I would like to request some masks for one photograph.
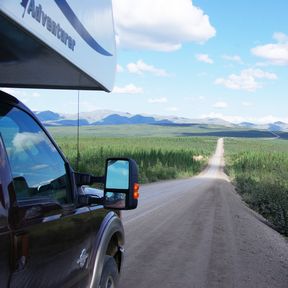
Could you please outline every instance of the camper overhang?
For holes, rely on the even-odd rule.
[[[2,0],[0,4],[0,87],[46,88],[112,91],[116,68],[116,55],[112,7],[111,0],[55,0],[51,1],[37,0],[24,0],[20,1]]]

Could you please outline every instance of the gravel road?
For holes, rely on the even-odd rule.
[[[198,176],[189,179],[168,181],[153,184],[143,185],[140,191],[141,195],[139,207],[135,210],[123,213],[123,219],[126,232],[126,249],[125,262],[120,283],[120,288],[149,288],[158,287],[169,288],[186,287],[193,288],[218,287],[265,288],[288,287],[288,241],[278,233],[265,224],[265,220],[247,207],[236,193],[233,186],[223,171],[224,163],[223,156],[224,152],[223,139],[219,139],[215,154],[212,158],[207,169]]]

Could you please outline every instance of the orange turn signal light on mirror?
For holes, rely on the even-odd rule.
[[[133,190],[134,190],[133,193],[133,197],[135,200],[139,199],[140,194],[139,193],[139,187],[140,187],[138,183],[134,183]]]

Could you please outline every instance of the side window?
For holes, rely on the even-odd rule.
[[[15,107],[1,104],[0,111],[0,132],[5,144],[12,172],[14,188],[15,188],[17,200],[25,200],[33,198],[48,197],[60,202],[61,204],[68,203],[69,195],[64,161],[54,146],[38,124],[27,114],[23,111]]]

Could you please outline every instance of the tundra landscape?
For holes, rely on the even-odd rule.
[[[286,287],[288,279],[288,257],[287,232],[288,194],[287,187],[288,141],[280,139],[268,131],[259,131],[273,136],[264,138],[231,138],[175,136],[175,128],[160,128],[164,136],[151,135],[154,125],[150,130],[150,137],[145,136],[146,126],[142,126],[142,136],[135,137],[131,136],[132,125],[129,130],[125,127],[117,127],[120,137],[103,137],[100,129],[94,138],[86,127],[82,131],[85,139],[80,147],[80,170],[101,174],[103,170],[92,170],[96,165],[89,167],[86,163],[102,163],[102,157],[112,157],[116,155],[135,158],[139,164],[140,182],[149,184],[141,185],[139,206],[137,210],[123,213],[124,226],[126,230],[128,248],[126,252],[125,271],[122,276],[120,287],[182,287],[186,285],[190,287],[238,287],[242,288],[267,287]],[[72,163],[76,163],[76,154],[71,152],[75,146],[73,135],[60,136],[61,128],[52,129],[59,144]],[[232,131],[224,129],[223,133],[229,135]]]

